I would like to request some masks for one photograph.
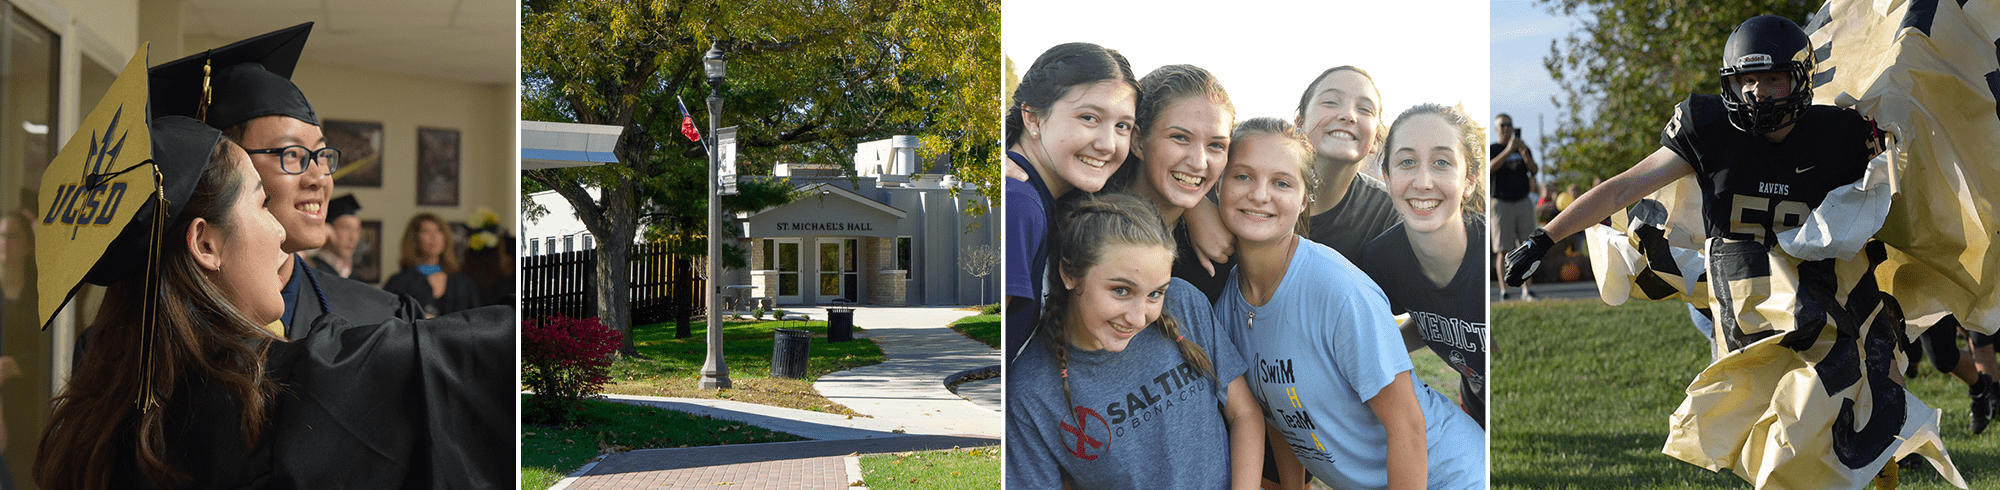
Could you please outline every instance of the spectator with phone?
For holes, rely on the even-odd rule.
[[[1499,138],[1490,145],[1489,155],[1491,207],[1495,257],[1493,263],[1497,273],[1504,267],[1505,261],[1501,254],[1518,246],[1537,228],[1535,203],[1530,197],[1537,168],[1532,152],[1520,138],[1520,129],[1514,126],[1511,116],[1504,113],[1496,115],[1494,125]],[[1528,288],[1532,280],[1521,284],[1521,300],[1533,300]],[[1507,298],[1506,285],[1501,284],[1501,299]]]

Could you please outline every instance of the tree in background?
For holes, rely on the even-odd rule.
[[[616,152],[620,165],[524,171],[523,193],[551,189],[568,200],[591,233],[599,238],[597,301],[604,322],[628,334],[623,352],[632,355],[625,265],[631,244],[642,224],[662,233],[693,237],[706,233],[706,156],[701,145],[680,135],[682,98],[705,132],[707,87],[699,58],[715,42],[729,57],[728,87],[720,126],[738,126],[739,175],[769,175],[775,162],[832,164],[848,168],[855,144],[901,134],[920,136],[925,163],[949,154],[954,174],[987,199],[960,196],[979,204],[997,202],[999,121],[993,115],[997,102],[999,4],[973,0],[863,0],[848,2],[766,2],[739,0],[633,2],[572,0],[528,0],[522,5],[523,119],[624,126]],[[744,182],[742,195],[722,200],[729,211],[755,210],[789,201],[791,188],[782,181]],[[738,249],[723,260],[739,268],[744,260]],[[585,190],[601,189],[594,199]]]
[[[978,300],[983,305],[986,300],[986,283],[985,276],[990,275],[1000,262],[1000,255],[993,245],[987,244],[973,247],[964,250],[960,262],[962,268],[969,274],[979,279],[981,286],[981,293]]]
[[[1755,15],[1776,14],[1804,25],[1819,3],[1800,0],[1729,2],[1612,0],[1556,0],[1539,2],[1549,12],[1582,20],[1582,29],[1552,43],[1544,65],[1565,94],[1553,101],[1561,111],[1548,153],[1552,160],[1564,162],[1561,183],[1589,184],[1594,178],[1608,178],[1626,169],[1658,148],[1660,131],[1673,112],[1673,107],[1691,93],[1718,94],[1720,89],[1719,69],[1723,44],[1738,25]]]

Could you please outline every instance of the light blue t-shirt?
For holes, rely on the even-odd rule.
[[[1217,317],[1251,366],[1245,380],[1263,409],[1267,424],[1282,433],[1299,460],[1312,475],[1336,489],[1370,489],[1387,487],[1387,437],[1385,429],[1366,403],[1392,382],[1396,375],[1413,369],[1384,293],[1361,271],[1331,248],[1302,239],[1272,299],[1261,307],[1249,306],[1239,289],[1241,266],[1232,274],[1216,307]],[[1428,477],[1427,489],[1482,489],[1486,487],[1486,433],[1447,397],[1410,376],[1426,421]]]
[[[1072,397],[1066,401],[1062,389],[1063,369],[1045,338],[1038,339],[1018,357],[1006,375],[1015,383],[1008,386],[1005,478],[1008,488],[1062,488],[1065,483],[1078,490],[1156,488],[1185,489],[1221,489],[1229,487],[1230,457],[1228,429],[1219,404],[1227,398],[1227,385],[1245,374],[1246,366],[1217,327],[1205,294],[1178,277],[1170,282],[1163,312],[1179,320],[1181,334],[1205,349],[1218,376],[1211,378],[1183,359],[1176,343],[1152,326],[1136,334],[1122,352],[1069,350],[1067,373]]]

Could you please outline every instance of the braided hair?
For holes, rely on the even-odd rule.
[[[1137,91],[1138,83],[1126,58],[1115,50],[1089,43],[1078,42],[1058,45],[1047,50],[1030,65],[1016,87],[1004,120],[1005,143],[1008,148],[1017,145],[1025,129],[1024,113],[1048,109],[1058,100],[1069,94],[1072,89],[1106,80],[1121,80]]]
[[[1152,71],[1139,81],[1139,100],[1135,113],[1136,133],[1134,137],[1134,148],[1142,145],[1156,128],[1159,117],[1169,108],[1185,100],[1197,97],[1218,105],[1231,125],[1237,111],[1226,90],[1210,72],[1194,65],[1179,64],[1163,66]],[[1128,155],[1125,163],[1107,180],[1105,189],[1124,190],[1137,179],[1143,162],[1135,153]]]
[[[1103,260],[1105,249],[1114,246],[1158,247],[1172,252],[1176,243],[1149,202],[1131,194],[1105,192],[1097,194],[1076,193],[1058,202],[1059,216],[1057,228],[1050,238],[1049,262],[1068,277],[1083,277]],[[1046,343],[1052,350],[1063,373],[1061,380],[1066,407],[1073,407],[1074,403],[1067,373],[1071,334],[1064,322],[1070,306],[1069,294],[1050,294],[1041,315],[1039,332],[1049,337]],[[1181,335],[1179,322],[1169,314],[1163,314],[1151,327],[1176,343],[1183,358],[1211,380],[1216,377],[1212,362],[1202,347]],[[1170,267],[1171,261],[1160,264],[1162,268]]]

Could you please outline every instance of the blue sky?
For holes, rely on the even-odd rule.
[[[1549,152],[1538,136],[1553,133],[1559,114],[1558,109],[1549,99],[1562,93],[1544,67],[1542,59],[1550,53],[1551,42],[1579,29],[1580,23],[1572,19],[1553,15],[1531,1],[1493,1],[1491,5],[1491,106],[1494,113],[1509,113],[1523,130],[1523,137],[1539,155]]]

